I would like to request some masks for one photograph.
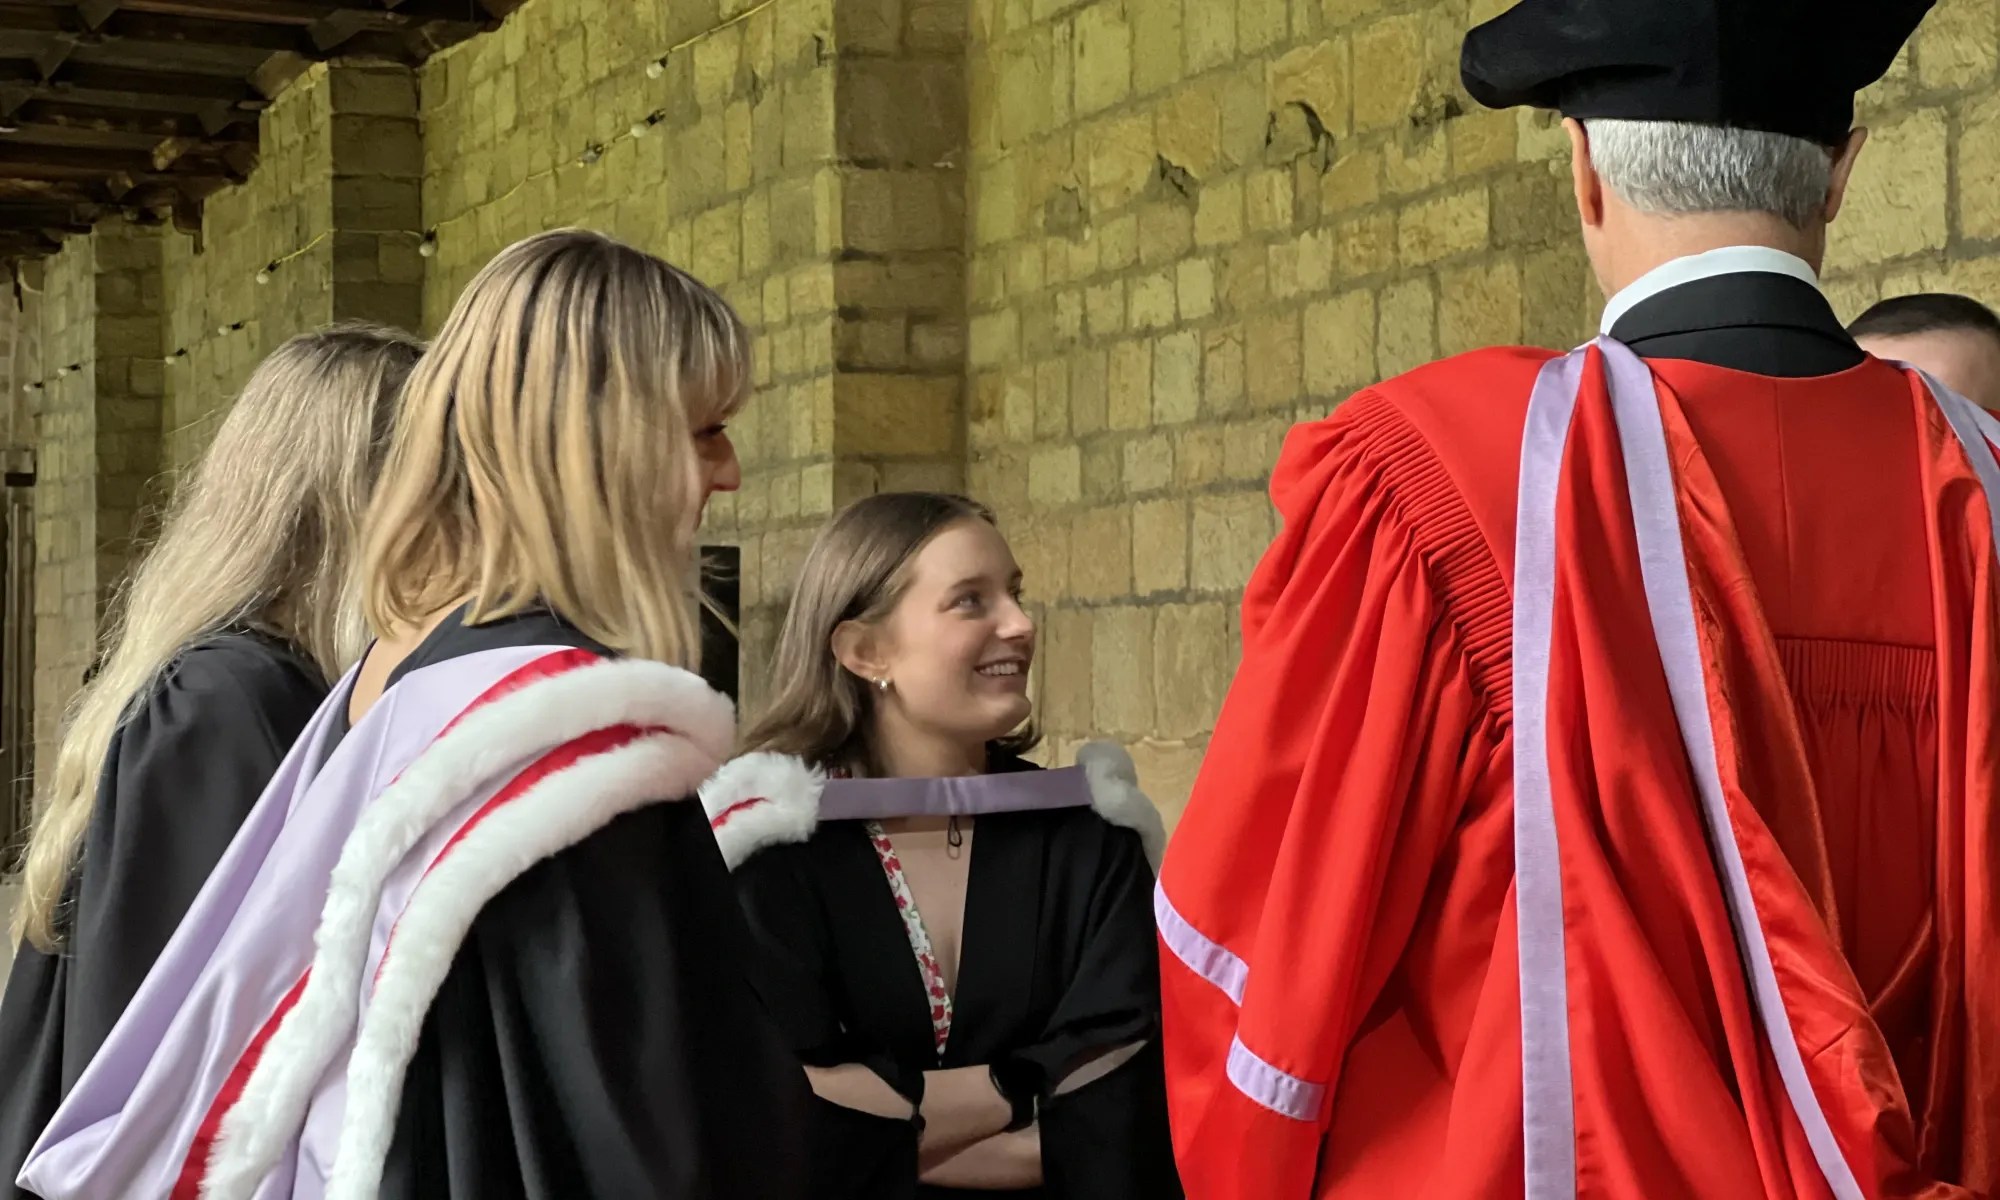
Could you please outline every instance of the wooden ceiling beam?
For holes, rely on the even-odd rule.
[[[311,2],[304,0],[125,0],[125,10],[175,17],[187,17],[308,26],[338,10],[339,4]]]
[[[165,45],[182,44],[237,49],[285,50],[302,48],[303,40],[296,25],[166,16],[127,10],[119,11],[102,30],[104,37]]]
[[[188,174],[224,176],[224,170],[207,167],[182,172],[179,168],[165,172],[155,172],[151,151],[114,151],[99,149],[0,142],[0,175],[17,179],[73,180],[95,178],[122,172],[136,179],[161,174],[171,175]]]
[[[214,100],[235,103],[253,101],[261,105],[262,101],[243,80],[223,76],[161,71],[149,71],[78,63],[69,66],[60,79],[51,81],[55,87],[87,91],[196,100]]]
[[[0,200],[0,230],[35,228],[80,224],[88,225],[88,221],[80,219],[82,211],[102,207],[82,202],[27,202]]]
[[[247,119],[238,119],[219,129],[209,131],[198,117],[182,113],[147,111],[73,102],[62,99],[51,89],[42,89],[18,110],[12,123],[20,128],[87,129],[159,139],[176,138],[254,144],[259,140],[256,126]]]

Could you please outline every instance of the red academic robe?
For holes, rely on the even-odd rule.
[[[1515,524],[1524,415],[1547,352],[1494,349],[1443,362],[1372,388],[1290,438],[1271,485],[1285,527],[1245,591],[1242,664],[1160,878],[1164,1031],[1175,1144],[1188,1196],[1202,1200],[1507,1197],[1524,1194],[1521,984],[1516,945],[1512,636]],[[1813,1089],[1865,1196],[1935,1199],[2000,1196],[2000,902],[1993,891],[2000,619],[1989,511],[1970,464],[1917,379],[1872,359],[1835,377],[1778,380],[1682,361],[1653,362],[1678,497],[1721,769],[1762,929]],[[1604,552],[1561,559],[1548,720],[1554,788],[1585,800],[1560,816],[1577,1195],[1593,1197],[1830,1198],[1755,1019],[1754,1000],[1701,823],[1646,609],[1616,436],[1606,438],[1605,382],[1596,359],[1584,378],[1560,508],[1563,529]]]

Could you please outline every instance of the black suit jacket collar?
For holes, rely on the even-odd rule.
[[[1821,290],[1798,278],[1768,272],[1742,272],[1706,277],[1667,290],[1640,303],[1616,322],[1610,334],[1646,359],[1680,359],[1772,377],[1801,378],[1835,374],[1857,366],[1867,357],[1846,331]]]

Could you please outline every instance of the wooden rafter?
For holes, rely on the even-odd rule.
[[[493,28],[523,0],[70,0],[0,0],[0,262],[45,254],[64,236],[120,210],[140,221],[173,220],[179,229],[199,230],[201,200],[248,175],[256,159],[258,113],[310,63],[340,54],[415,64],[437,50]]]

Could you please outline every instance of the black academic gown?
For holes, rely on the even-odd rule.
[[[804,1195],[810,1092],[801,1070],[751,990],[743,960],[749,937],[700,802],[690,799],[643,807],[532,867],[491,900],[475,921],[430,1009],[405,1085],[380,1200],[793,1200]],[[390,677],[482,649],[556,644],[606,653],[601,645],[543,613],[468,628],[447,620]]]
[[[40,1133],[120,1016],[293,743],[329,690],[311,659],[273,636],[239,629],[217,635],[181,653],[113,738],[99,781],[92,817],[72,886],[63,948],[57,956],[20,946],[0,1008],[0,1197],[26,1197],[13,1182]]]
[[[735,879],[757,943],[757,985],[802,1060],[816,1066],[864,1063],[907,1094],[917,1073],[1018,1059],[1031,1063],[1053,1084],[1084,1055],[1145,1040],[1146,1050],[1103,1079],[1045,1103],[1039,1119],[1045,1183],[1040,1189],[977,1193],[917,1185],[917,1138],[910,1122],[877,1118],[815,1099],[815,1189],[819,1200],[891,1200],[985,1194],[1072,1200],[1171,1200],[1181,1195],[1171,1157],[1159,1039],[1158,963],[1151,900],[1154,878],[1136,833],[1111,826],[1086,808],[979,817],[973,838],[952,1032],[941,1062],[935,1052],[927,992],[879,861],[860,822],[824,822],[808,843],[767,847],[739,866]]]

